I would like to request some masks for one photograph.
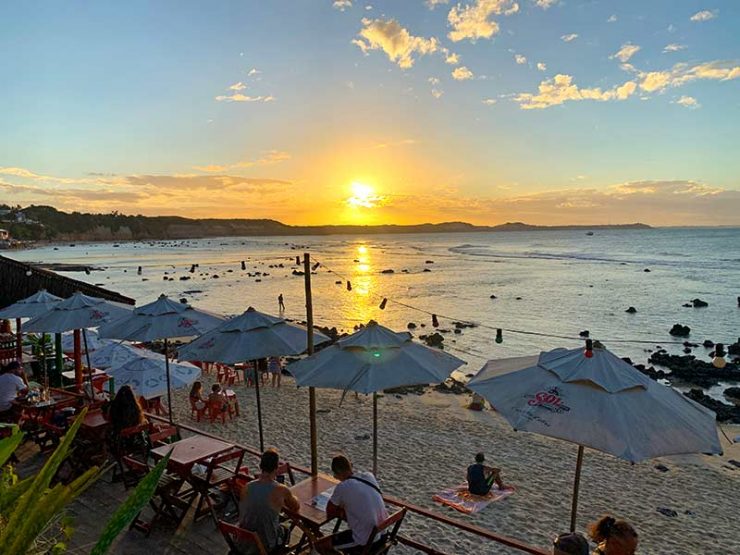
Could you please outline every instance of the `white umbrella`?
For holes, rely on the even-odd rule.
[[[531,357],[490,362],[468,383],[468,387],[486,398],[499,413],[517,430],[528,431],[573,442],[579,445],[571,520],[571,531],[575,526],[578,490],[584,445],[631,462],[662,456],[689,453],[722,453],[714,413],[670,387],[655,382],[606,349],[595,348],[591,351],[558,349],[540,354],[537,365],[501,374],[503,368],[512,368],[518,363],[531,364]]]
[[[128,385],[139,395],[147,399],[161,396],[168,392],[170,387],[176,389],[188,387],[202,375],[199,368],[187,362],[181,363],[177,362],[167,363],[165,357],[158,357],[142,356],[133,359],[118,367],[106,371],[110,376],[114,378],[116,391],[124,385]]]
[[[442,351],[413,342],[411,334],[404,332],[397,333],[372,321],[366,327],[309,357],[290,365],[289,370],[295,377],[298,385],[348,390],[366,394],[373,393],[373,470],[377,474],[377,392],[389,388],[412,385],[439,383],[448,378],[452,371],[466,363],[460,359]]]
[[[91,353],[115,342],[114,341],[100,338],[98,333],[94,330],[86,330],[87,348],[90,353]],[[62,334],[62,350],[65,352],[70,352],[74,350],[74,337],[72,333],[67,332],[67,333]]]
[[[19,361],[22,361],[22,337],[21,318],[33,318],[48,311],[56,304],[62,300],[61,298],[49,293],[44,289],[42,289],[32,295],[0,310],[0,318],[16,318],[17,350]]]
[[[111,368],[117,368],[134,359],[145,357],[158,358],[164,361],[164,356],[149,350],[136,347],[128,343],[120,342],[112,342],[97,350],[93,351],[90,355],[91,364],[95,367],[104,369]]]
[[[155,301],[137,308],[127,317],[100,328],[99,332],[101,337],[139,341],[145,341],[164,340],[165,353],[167,353],[168,338],[189,337],[199,335],[219,325],[225,321],[222,317],[209,312],[194,309],[190,305],[173,301],[163,294]],[[172,422],[171,390],[167,388],[170,422]],[[169,363],[169,358],[165,356],[166,367]],[[165,372],[168,377],[170,372]]]
[[[307,333],[306,328],[287,322],[283,319],[265,314],[249,307],[244,313],[219,325],[178,350],[178,357],[183,360],[189,360],[232,364],[274,356],[295,355],[305,352],[307,345]],[[257,403],[260,450],[264,449],[263,431],[259,385],[259,379],[255,364],[255,382]],[[329,341],[328,337],[314,331],[314,344]]]

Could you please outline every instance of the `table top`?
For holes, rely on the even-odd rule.
[[[300,504],[298,516],[303,520],[312,525],[318,527],[328,522],[326,512],[312,505],[313,498],[340,482],[335,479],[325,474],[319,474],[316,476],[311,476],[299,482],[290,488],[293,493],[297,498]]]
[[[166,445],[155,448],[150,453],[157,459],[164,457],[172,448],[172,452],[169,463],[182,471],[189,471],[194,464],[202,462],[206,459],[227,451],[235,446],[226,442],[205,436],[198,436],[189,437]]]

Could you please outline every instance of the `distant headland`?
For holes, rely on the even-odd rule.
[[[125,215],[115,212],[104,214],[80,213],[66,213],[49,206],[32,205],[25,208],[0,205],[0,227],[7,230],[14,239],[21,240],[83,241],[106,240],[158,240],[209,237],[337,235],[397,234],[426,233],[502,232],[559,230],[650,229],[648,225],[639,223],[619,225],[577,225],[543,226],[516,222],[490,226],[480,226],[462,222],[427,223],[412,225],[335,225],[301,226],[288,225],[272,219],[193,219],[174,216],[159,216]]]

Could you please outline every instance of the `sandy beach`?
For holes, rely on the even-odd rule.
[[[469,397],[429,391],[423,395],[386,395],[379,400],[379,475],[384,492],[439,512],[548,549],[555,534],[567,530],[577,449],[575,445],[527,433],[516,433],[494,411],[475,412],[463,408]],[[640,534],[639,553],[667,555],[740,552],[740,529],[737,522],[740,470],[727,462],[740,459],[740,444],[729,445],[724,437],[725,454],[721,457],[687,456],[658,459],[633,465],[591,450],[586,450],[581,484],[578,530],[607,511],[634,523]],[[372,398],[348,394],[340,407],[341,392],[317,389],[320,471],[328,472],[331,455],[344,451],[359,469],[372,468],[371,422]],[[286,377],[280,389],[261,388],[266,446],[276,446],[284,457],[296,464],[309,466],[308,392]],[[502,468],[504,481],[517,487],[517,493],[471,517],[434,504],[432,494],[463,481],[465,470],[476,451],[484,451],[490,463]],[[176,420],[249,445],[258,445],[255,390],[239,384],[236,388],[242,416],[224,424],[195,423],[190,414],[186,391],[176,392]],[[435,547],[451,553],[517,553],[512,550],[442,526],[428,520],[410,516],[403,525],[406,534],[422,538]],[[723,426],[725,433],[732,438],[740,434],[740,427]],[[676,511],[677,517],[667,517],[657,511],[660,506]],[[669,469],[663,473],[654,467],[660,462]],[[213,378],[204,375],[204,382],[210,384]]]

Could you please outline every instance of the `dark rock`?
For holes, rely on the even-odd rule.
[[[735,467],[740,468],[740,461],[734,460],[735,459],[731,459],[727,461],[728,463],[729,464]]]
[[[740,387],[728,387],[730,388],[726,388],[723,392],[724,396],[732,400],[735,400],[740,401]]]
[[[735,356],[740,356],[740,338],[738,338],[738,342],[735,343],[728,346],[727,349],[728,354]]]
[[[686,354],[690,354],[692,351],[693,350],[689,347],[685,347],[683,350],[684,353]]]
[[[708,408],[716,413],[716,418],[718,422],[725,422],[740,423],[740,406],[729,405],[716,400],[708,396],[700,389],[693,388],[687,393],[685,393],[686,396]]]
[[[657,464],[653,467],[657,470],[661,472],[668,472],[669,470],[669,468],[662,464]]]
[[[459,328],[456,328],[453,330],[455,334],[461,334],[462,332],[463,331]]]
[[[669,330],[670,335],[678,337],[688,337],[690,334],[690,327],[679,324],[674,324],[670,331]]]
[[[588,338],[590,335],[590,334],[589,330],[584,330],[578,333],[580,337]]]
[[[416,323],[410,322],[407,324],[407,328],[410,329],[416,329],[417,327]]]
[[[696,359],[694,355],[670,355],[663,349],[651,354],[648,360],[650,363],[666,367],[671,371],[670,376],[705,387],[710,387],[717,384],[718,380],[735,380],[740,381],[740,365],[730,362],[722,369],[715,368],[711,363]]]
[[[395,273],[393,269],[385,269],[380,272],[383,274],[391,274]]]
[[[693,305],[690,303],[684,303],[682,306],[682,307],[687,308],[693,308]]]
[[[403,386],[384,390],[384,392],[390,394],[394,394],[398,396],[411,394],[420,395],[424,394],[427,386],[423,385],[414,385],[410,386]]]
[[[423,271],[424,272],[430,272],[432,271],[428,268],[424,268]]]
[[[189,276],[180,276],[179,279],[181,281],[186,281],[191,279],[191,277]]]
[[[522,297],[516,297],[515,300],[522,300]]]
[[[705,340],[702,345],[706,348],[710,348],[714,347],[714,342],[710,340]]]
[[[708,303],[698,298],[691,300],[694,308],[698,308],[709,307]]]
[[[643,271],[647,273],[651,272],[652,271],[648,268],[645,268]]]
[[[428,264],[434,264],[434,261],[432,260],[426,260],[425,263]]]
[[[292,271],[292,275],[297,276],[304,276],[306,272],[294,269]]]
[[[678,513],[674,510],[668,508],[662,507],[658,507],[656,510],[665,516],[673,518],[678,516]]]
[[[494,294],[492,294],[491,296],[490,294],[490,299],[495,299],[498,297]]]
[[[466,394],[471,392],[467,388],[463,383],[452,378],[448,378],[445,382],[438,384],[433,387],[434,390],[442,393],[451,394]]]
[[[624,312],[626,312],[632,314],[636,313],[637,311],[635,307],[631,306]]]
[[[425,342],[428,346],[440,348],[443,348],[444,336],[437,332],[427,335],[422,335],[418,338]]]
[[[214,274],[210,277],[213,279],[219,279],[220,276],[218,274]]]

